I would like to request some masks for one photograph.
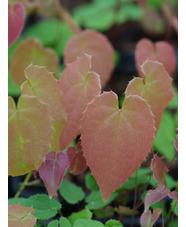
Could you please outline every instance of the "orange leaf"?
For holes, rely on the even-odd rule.
[[[35,65],[31,65],[25,69],[25,76],[27,80],[23,83],[21,87],[22,91],[22,94],[27,94],[33,96],[35,96],[43,102],[47,104],[47,107],[52,119],[53,133],[53,135],[51,145],[53,150],[56,151],[60,151],[59,145],[60,137],[61,134],[65,126],[67,120],[66,117],[66,113],[64,108],[63,101],[62,93],[59,87],[58,80],[55,79],[52,73],[48,71],[43,67]]]
[[[38,169],[41,164],[44,160],[50,146],[50,142],[52,137],[52,130],[51,119],[47,109],[46,105],[40,102],[36,97],[24,95],[20,97],[18,102],[17,109],[12,97],[9,97],[9,113],[8,132],[9,148],[8,163],[9,175],[16,176],[25,174],[30,171]]]
[[[146,76],[141,68],[141,66],[147,59],[150,60],[154,60],[158,61],[164,65],[164,67],[169,74],[170,75],[172,75],[175,70],[176,66],[176,57],[175,55],[173,46],[172,46],[168,43],[164,41],[156,42],[154,45],[150,40],[146,39],[141,39],[138,43],[136,47],[135,54],[136,65],[140,76],[145,79]]]
[[[56,73],[58,72],[59,62],[58,58],[55,52],[50,48],[43,49],[41,44],[40,41],[34,38],[31,38],[21,42],[13,53],[11,61],[10,68],[12,79],[15,83],[16,85],[20,86],[25,80],[24,72],[25,68],[31,64],[36,64],[40,66],[46,66],[47,69],[52,72]]]
[[[147,60],[142,66],[142,70],[144,74],[146,77],[144,82],[142,78],[135,78],[131,80],[127,87],[125,94],[126,96],[133,95],[138,95],[145,99],[151,107],[151,109],[155,117],[155,122],[156,122],[155,126],[157,130],[161,121],[162,115],[169,102],[171,101],[174,96],[174,89],[172,85],[172,79],[168,74],[164,68],[162,64],[156,61]]]
[[[97,95],[99,94],[101,90],[100,79],[99,75],[92,71],[91,70],[91,57],[85,54],[81,57],[76,59],[73,63],[69,64],[61,75],[59,83],[60,88],[63,93],[63,100],[65,108],[67,115],[67,123],[61,135],[61,140],[60,145],[61,151],[74,139],[80,134],[81,120],[82,116],[87,104]]]
[[[124,101],[122,109],[118,109],[118,99],[116,94],[112,92],[104,92],[104,93],[96,97],[87,107],[82,120],[82,132],[81,137],[82,147],[87,164],[89,167],[99,186],[104,200],[108,200],[111,194],[129,178],[141,164],[143,160],[147,157],[149,151],[153,143],[155,132],[153,115],[148,104],[141,97],[135,96],[128,96]]]
[[[96,31],[90,30],[86,30],[75,36],[73,36],[67,44],[65,48],[64,55],[65,64],[73,62],[76,58],[76,57],[81,56],[85,53],[91,56],[92,56],[92,70],[99,74],[101,78],[102,86],[103,86],[107,83],[111,76],[114,67],[113,56],[113,48],[110,43],[108,39],[102,34]]]
[[[34,213],[34,209],[30,207],[26,207],[20,204],[9,204],[8,207],[8,226],[11,227],[19,227],[34,226],[36,223],[37,218],[33,215],[31,214]]]

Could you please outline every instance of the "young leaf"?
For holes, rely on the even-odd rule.
[[[52,137],[52,128],[51,119],[45,104],[39,101],[36,97],[24,95],[20,97],[18,102],[17,109],[12,97],[9,97],[9,123],[8,121],[9,129],[9,133],[8,137],[9,141],[9,148],[8,163],[9,175],[16,176],[25,174],[30,171],[38,169],[41,164],[44,160],[50,146],[50,142]]]
[[[67,65],[66,69],[61,75],[59,83],[60,88],[63,93],[63,102],[67,113],[67,117],[68,121],[61,135],[60,145],[61,151],[74,139],[80,134],[81,120],[82,116],[87,104],[97,95],[101,92],[101,88],[99,75],[92,71],[91,70],[91,56],[84,54],[82,57],[78,58],[72,63]]]
[[[145,211],[147,211],[151,205],[165,198],[170,192],[164,185],[160,185],[160,186],[153,190],[149,190],[145,198]]]
[[[59,225],[58,226],[58,221],[56,220],[52,221],[46,226],[49,227],[58,227]]]
[[[39,172],[40,176],[44,182],[47,189],[48,193],[50,197],[54,196],[55,193],[58,189],[61,183],[62,179],[63,178],[67,168],[69,165],[68,157],[67,157],[66,153],[65,153],[61,151],[57,153],[53,151],[52,151],[48,153],[46,157],[45,162],[43,162],[39,169]]]
[[[139,41],[136,47],[135,54],[136,65],[138,70],[139,75],[144,79],[146,78],[146,73],[144,73],[141,67],[141,66],[147,59],[150,60],[154,60],[158,61],[163,64],[163,65],[165,69],[168,73],[170,75],[172,75],[175,70],[176,66],[176,55],[175,55],[173,46],[172,46],[168,43],[164,41],[161,41],[154,44],[149,40],[147,39],[143,39]]]
[[[162,210],[158,208],[153,210],[153,215],[150,210],[147,211],[143,213],[140,219],[140,221],[141,227],[152,227],[155,223],[159,217],[162,212]]]
[[[36,222],[37,217],[36,219],[35,215],[34,217],[32,213],[34,213],[34,209],[30,207],[26,207],[20,204],[9,204],[8,207],[8,226],[11,227],[17,227],[34,226]]]
[[[165,174],[168,172],[168,168],[165,165],[161,159],[156,153],[153,158],[152,160],[151,158],[151,168],[153,172],[153,174],[159,185],[164,185],[166,186]]]
[[[66,117],[66,113],[64,107],[62,93],[59,88],[58,81],[54,78],[53,73],[50,72],[46,70],[46,68],[40,66],[34,65],[29,65],[25,70],[25,74],[26,80],[21,86],[22,94],[26,94],[28,95],[35,96],[43,102],[47,104],[47,107],[52,119],[53,134],[51,144],[52,149],[56,151],[60,151],[59,144],[61,132],[62,132],[65,126],[67,120]]]
[[[34,216],[35,216],[39,219],[43,220],[47,220],[53,217],[57,214],[58,210],[61,209],[61,205],[56,199],[52,198],[50,199],[48,195],[44,194],[36,194],[38,195],[31,196],[28,198],[22,200],[21,203],[23,205],[29,207],[33,207],[35,210]]]
[[[71,182],[68,181],[64,179],[63,180],[59,188],[59,191],[61,195],[67,202],[71,204],[75,204],[84,199],[85,194],[84,193],[83,189],[80,187]]]
[[[77,220],[76,221],[73,226],[74,227],[104,227],[104,226],[101,222],[94,220],[79,219]]]
[[[12,44],[17,38],[20,34],[24,26],[25,16],[25,11],[24,7],[21,3],[17,2],[12,6],[10,5],[12,4],[8,4],[8,46]]]
[[[165,70],[162,64],[156,61],[147,60],[142,66],[142,70],[146,76],[145,81],[145,83],[142,78],[135,78],[131,80],[127,87],[125,94],[126,94],[126,97],[130,95],[138,95],[145,99],[151,107],[152,113],[154,114],[155,118],[155,126],[157,130],[160,124],[162,115],[169,102],[171,101],[174,96],[174,89],[172,85],[172,80],[171,78]]]
[[[79,174],[85,170],[87,169],[86,161],[84,157],[83,158],[83,153],[81,145],[81,142],[78,142],[77,147],[77,151],[75,150],[73,146],[71,146],[68,148],[66,153],[67,153],[68,158],[70,166],[71,174],[75,175]]]
[[[82,210],[77,212],[72,213],[69,217],[68,220],[71,222],[72,226],[75,222],[77,220],[81,218],[84,219],[91,219],[92,217],[92,212],[89,211],[91,210],[85,209]]]
[[[146,5],[147,1],[148,0],[136,0],[137,3],[143,7]]]
[[[178,201],[178,192],[174,191],[170,192],[168,196],[173,199],[174,199]]]
[[[141,164],[148,154],[153,142],[155,134],[154,121],[152,113],[148,105],[145,100],[138,96],[128,96],[125,100],[121,109],[118,108],[118,100],[117,95],[113,92],[104,92],[103,94],[99,95],[90,103],[88,105],[82,119],[82,130],[81,138],[84,155],[88,165],[100,188],[104,200],[108,200],[111,194],[128,179]]]
[[[64,58],[65,64],[67,64],[73,62],[76,58],[76,57],[84,55],[84,53],[88,54],[88,55],[92,56],[92,70],[99,74],[101,77],[101,82],[103,87],[106,83],[107,83],[111,76],[114,66],[113,55],[113,48],[107,38],[102,34],[96,31],[90,30],[86,30],[77,35],[72,37],[67,44],[65,48],[64,54]]]
[[[31,38],[26,40],[25,40],[20,43],[14,52],[12,56],[10,67],[12,78],[15,84],[20,86],[25,80],[24,72],[25,68],[31,64],[35,64],[40,66],[44,66],[50,71],[56,73],[58,72],[59,62],[58,58],[54,51],[53,50],[49,48],[43,49],[41,44],[38,39]]]

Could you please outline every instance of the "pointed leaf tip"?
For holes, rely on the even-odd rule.
[[[82,131],[81,138],[84,155],[87,163],[100,188],[104,200],[108,200],[112,193],[132,175],[146,157],[152,145],[155,134],[154,121],[152,113],[148,104],[143,99],[138,96],[130,96],[125,99],[122,109],[118,109],[118,100],[117,95],[113,92],[104,92],[100,95],[96,96],[92,102],[88,104],[82,119]]]

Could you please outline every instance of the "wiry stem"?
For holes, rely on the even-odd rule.
[[[20,195],[22,191],[23,191],[29,180],[32,175],[32,171],[28,173],[25,178],[23,183],[21,185],[19,189],[15,195],[14,198],[18,198]]]
[[[58,11],[60,15],[61,19],[63,19],[68,25],[74,34],[78,34],[82,31],[81,30],[78,25],[76,25],[72,19],[72,18],[68,11],[63,8],[60,2],[60,0],[55,0],[55,4]]]

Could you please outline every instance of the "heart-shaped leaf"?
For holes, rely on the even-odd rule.
[[[104,200],[108,200],[111,194],[129,178],[141,164],[148,154],[153,142],[155,134],[154,121],[152,113],[148,104],[140,96],[128,96],[125,100],[121,109],[118,108],[118,99],[116,94],[112,92],[104,92],[104,93],[95,97],[93,101],[89,103],[83,116],[82,123],[81,138],[84,155],[87,163],[100,188]]]
[[[153,210],[153,215],[150,210],[147,211],[143,213],[140,219],[140,221],[141,227],[152,227],[155,223],[159,217],[162,212],[162,210],[158,208]]]
[[[48,193],[50,197],[54,196],[55,193],[58,189],[61,183],[62,179],[63,178],[67,168],[68,168],[69,164],[68,158],[66,154],[67,153],[65,153],[61,151],[57,153],[53,151],[52,151],[48,153],[46,157],[45,162],[43,162],[39,169],[39,172],[40,176],[44,182],[47,189]]]
[[[30,171],[38,169],[41,164],[44,160],[50,146],[50,142],[52,137],[52,125],[50,116],[48,112],[47,107],[44,103],[40,102],[36,97],[25,95],[20,97],[18,102],[17,109],[14,101],[12,97],[9,97],[9,117],[8,128],[9,132],[8,136],[9,144],[9,149],[8,162],[9,174],[13,176],[21,175],[25,174]]]
[[[16,2],[12,7],[11,4],[8,4],[8,45],[11,45],[17,38],[20,34],[24,26],[25,16],[25,11],[24,6],[20,3]]]
[[[27,94],[33,96],[35,96],[46,104],[52,119],[53,133],[51,144],[52,149],[56,151],[60,151],[59,145],[60,137],[61,134],[66,124],[67,119],[66,118],[66,113],[64,109],[62,93],[60,89],[58,84],[58,80],[55,79],[52,73],[48,71],[43,67],[35,65],[29,65],[25,70],[25,76],[27,80],[21,85],[22,94]]]
[[[172,80],[164,68],[162,64],[156,61],[147,60],[142,66],[142,70],[144,74],[145,76],[146,74],[145,83],[142,78],[133,78],[128,85],[125,93],[126,97],[130,95],[138,95],[145,99],[151,107],[152,113],[154,114],[155,118],[155,126],[157,130],[161,121],[162,115],[169,102],[171,101],[174,96],[174,89],[172,84]]]
[[[92,70],[99,74],[101,77],[101,82],[103,87],[106,83],[107,83],[111,76],[114,66],[113,52],[113,48],[107,38],[102,34],[96,31],[90,30],[86,30],[77,35],[72,37],[67,44],[65,48],[64,55],[65,64],[73,62],[76,58],[76,57],[84,55],[84,53],[88,54],[88,55],[92,56]]]
[[[69,160],[70,166],[71,174],[75,175],[79,174],[85,170],[86,170],[87,167],[85,158],[84,158],[82,149],[81,144],[81,142],[78,142],[77,147],[77,151],[75,150],[73,146],[70,146],[67,151],[67,153],[66,151]]]
[[[43,49],[41,44],[40,41],[34,38],[30,38],[21,42],[13,53],[11,61],[10,68],[12,79],[13,80],[15,84],[20,86],[26,79],[25,80],[24,72],[25,68],[31,64],[35,64],[41,66],[45,66],[50,72],[54,72],[56,74],[58,71],[59,65],[59,61],[57,56],[53,49],[49,48]]]
[[[159,185],[164,185],[166,186],[165,174],[168,172],[168,169],[163,162],[160,157],[159,157],[156,153],[151,161],[151,168],[153,172],[153,174]]]
[[[136,47],[135,54],[136,65],[140,76],[145,79],[146,77],[146,75],[141,68],[141,66],[147,59],[150,60],[154,60],[158,61],[163,64],[165,69],[168,73],[170,75],[172,75],[175,70],[176,66],[176,56],[174,52],[174,48],[168,43],[164,41],[156,42],[154,45],[150,40],[146,39],[143,39],[139,41]]]
[[[63,101],[64,105],[67,115],[67,123],[61,135],[60,145],[61,151],[74,139],[80,134],[81,120],[82,116],[87,104],[97,95],[101,92],[101,88],[99,75],[92,71],[91,70],[91,56],[84,54],[82,57],[78,58],[72,63],[67,66],[65,70],[61,75],[59,83],[60,88],[63,93]]]
[[[160,185],[160,186],[153,190],[149,190],[145,198],[145,211],[147,211],[151,205],[163,199],[170,193],[169,189],[165,188],[165,185]]]
[[[9,204],[8,207],[8,226],[11,227],[21,227],[30,226],[34,226],[36,223],[37,218],[35,216],[34,217],[32,213],[34,213],[34,209],[30,207],[26,207],[20,204]]]

